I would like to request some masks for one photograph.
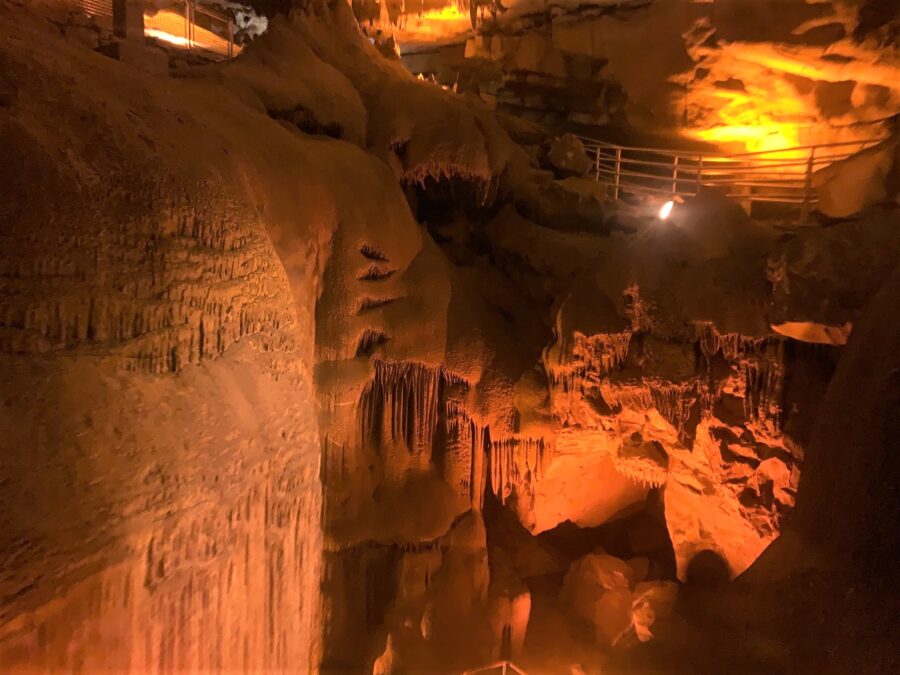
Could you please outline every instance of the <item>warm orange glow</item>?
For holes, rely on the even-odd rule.
[[[469,14],[461,12],[457,5],[453,5],[438,9],[429,10],[422,14],[416,17],[416,19],[426,22],[438,21],[439,22],[456,22],[461,21],[470,22]]]
[[[715,122],[714,126],[693,131],[692,135],[701,140],[719,145],[725,149],[741,152],[770,152],[805,145],[805,139],[801,139],[801,127],[814,116],[805,101],[796,95],[785,82],[777,79],[758,84],[748,85],[746,91],[717,90],[710,93],[712,104],[716,106]]]
[[[468,11],[464,12],[455,3],[439,9],[431,9],[419,14],[404,14],[399,23],[393,30],[394,37],[401,43],[428,43],[443,39],[450,39],[467,34],[471,28],[471,19]],[[385,26],[390,26],[390,20],[383,16],[380,25]]]
[[[170,10],[162,10],[151,15],[144,14],[144,31],[145,35],[179,47],[188,48],[198,48],[224,55],[229,53],[228,40],[208,30],[196,25],[193,26],[193,40],[187,38],[185,17],[181,14]],[[233,44],[231,54],[238,55],[242,49],[239,45]]]
[[[898,67],[887,58],[847,42],[834,43],[827,54],[821,48],[736,42],[717,49],[697,48],[693,54],[712,74],[690,85],[689,101],[694,110],[691,137],[717,145],[725,152],[766,152],[768,159],[799,159],[808,156],[808,150],[780,152],[785,149],[867,139],[880,135],[879,129],[857,123],[886,117],[896,95],[896,83],[900,77]],[[828,86],[849,84],[850,93],[837,93],[829,100]],[[868,87],[880,87],[885,101],[870,101]],[[803,172],[803,166],[782,169]],[[826,58],[837,52],[844,58]],[[839,99],[843,96],[853,96],[852,101]]]
[[[173,35],[156,29],[149,28],[145,28],[145,35],[177,46],[184,47],[190,46],[190,41],[185,38],[185,37]]]
[[[793,152],[774,152],[796,147],[800,145],[798,127],[789,123],[779,123],[769,121],[757,125],[741,124],[719,126],[695,132],[695,136],[704,141],[727,147],[740,144],[745,152],[762,152],[773,153],[768,157],[788,159],[805,155]]]
[[[773,71],[829,82],[853,81],[866,84],[885,86],[896,85],[900,77],[900,66],[891,59],[888,49],[882,54],[874,54],[864,48],[849,41],[835,43],[828,51],[830,56],[839,58],[824,59],[821,49],[797,45],[777,45],[769,43],[732,43],[731,48],[740,51],[742,59]]]

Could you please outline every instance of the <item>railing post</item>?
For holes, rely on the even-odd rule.
[[[699,195],[699,192],[702,185],[703,155],[698,155],[697,158],[696,187],[695,185],[695,196]]]
[[[804,194],[801,212],[801,224],[807,225],[811,210],[812,186],[812,178],[814,170],[816,146],[811,148],[809,158],[807,163],[804,188]]]
[[[601,148],[598,144],[595,151],[595,179],[598,183],[600,180],[600,176],[601,154]]]
[[[185,29],[184,33],[188,50],[190,50],[192,45],[191,12],[191,6],[189,0],[185,0],[184,19],[185,17]]]
[[[678,169],[679,161],[679,156],[675,154],[673,163],[672,186],[672,195],[674,199],[677,193]]]
[[[621,160],[622,150],[621,148],[616,148],[615,163],[614,193],[614,200],[618,200],[619,196],[620,184]]]
[[[121,38],[143,39],[144,32],[143,11],[143,0],[113,0],[109,5],[113,22],[113,29],[116,37]]]
[[[507,663],[505,660],[502,665],[502,675],[507,675]]]
[[[233,23],[230,17],[227,22],[228,49],[228,57],[229,59],[233,58],[233,52],[234,36]]]

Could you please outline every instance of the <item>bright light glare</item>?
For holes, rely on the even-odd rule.
[[[668,201],[661,207],[658,215],[661,220],[666,220],[670,215],[673,209],[674,205],[674,201]]]

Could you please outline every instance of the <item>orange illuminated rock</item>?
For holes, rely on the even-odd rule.
[[[687,579],[689,565],[696,555],[704,551],[712,551],[723,560],[731,576],[742,573],[779,534],[781,513],[793,506],[797,487],[796,458],[792,458],[788,449],[776,445],[764,435],[758,440],[745,432],[739,439],[730,428],[718,426],[715,420],[700,423],[692,452],[673,452],[670,476],[664,491],[666,521],[675,552],[679,579]],[[785,459],[771,457],[762,461],[765,454],[778,451]]]
[[[661,489],[678,570],[682,578],[694,553],[710,548],[723,557],[734,575],[745,569],[778,534],[782,513],[793,505],[801,453],[794,442],[785,438],[781,428],[784,367],[780,343],[769,335],[765,320],[764,251],[773,244],[733,205],[711,197],[683,205],[683,221],[647,229],[628,244],[612,241],[602,263],[579,279],[559,306],[554,341],[543,354],[550,395],[546,404],[536,396],[519,402],[521,419],[540,419],[547,448],[538,473],[522,475],[513,483],[508,500],[526,526],[538,533],[567,520],[582,526],[596,526],[640,509],[649,489]],[[544,254],[548,265],[556,264],[552,248]],[[534,414],[535,405],[545,406],[541,417]]]
[[[887,183],[891,169],[898,164],[898,141],[894,138],[827,167],[816,173],[813,182],[819,197],[817,207],[820,212],[832,217],[848,217],[859,213],[869,206],[886,201],[889,196]]]
[[[561,602],[570,607],[574,615],[590,624],[594,630],[598,643],[608,647],[616,644],[631,628],[633,571],[625,562],[604,554],[591,554],[575,562],[566,576],[561,594]]]
[[[652,640],[654,636],[652,630],[654,626],[665,621],[674,612],[677,599],[678,586],[673,582],[642,582],[635,585],[632,602],[632,621],[636,635],[641,642],[646,642]]]

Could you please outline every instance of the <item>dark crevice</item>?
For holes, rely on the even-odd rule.
[[[395,270],[385,269],[377,265],[373,265],[358,279],[368,281],[375,281],[387,279],[395,273]]]
[[[356,353],[356,357],[365,356],[370,356],[376,347],[384,344],[388,342],[390,338],[384,333],[379,331],[365,330],[360,339],[357,346]]]
[[[365,297],[360,303],[358,313],[360,314],[370,310],[378,308],[394,302],[399,298],[375,298]]]
[[[295,127],[303,133],[314,135],[322,135],[337,139],[342,138],[344,134],[342,126],[335,122],[322,122],[308,109],[299,105],[293,108],[283,109],[269,109],[268,113],[273,119],[285,122]]]
[[[372,245],[364,244],[359,249],[361,254],[367,259],[378,262],[388,262],[389,258],[382,252]]]

